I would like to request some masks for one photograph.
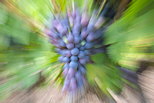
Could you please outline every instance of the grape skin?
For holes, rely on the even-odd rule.
[[[78,65],[79,64],[75,61],[71,61],[69,65],[70,69],[71,68],[77,69]]]
[[[79,53],[79,49],[77,48],[75,48],[71,50],[71,54],[74,55],[78,55]]]
[[[102,36],[104,29],[100,28],[102,26],[100,26],[102,22],[102,17],[99,17],[97,18],[94,13],[93,13],[91,17],[85,12],[81,14],[78,10],[75,10],[75,11],[67,13],[66,17],[62,18],[58,18],[54,20],[52,24],[53,24],[52,28],[47,32],[47,35],[50,37],[51,43],[57,47],[56,52],[63,56],[61,56],[59,57],[59,61],[63,63],[65,63],[63,67],[63,74],[65,79],[63,89],[65,91],[75,91],[80,88],[80,89],[83,88],[86,82],[86,76],[85,78],[86,72],[85,64],[86,66],[86,64],[91,62],[90,55],[91,55],[98,52],[102,52],[102,49],[96,49],[95,47],[102,44]],[[100,18],[99,19],[99,20],[96,19]]]

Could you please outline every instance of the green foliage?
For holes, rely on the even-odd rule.
[[[7,11],[6,10],[4,6],[1,6],[1,11],[2,11],[0,19],[2,16],[6,19],[1,19],[4,22],[1,22],[0,27],[0,35],[2,42],[1,40],[0,49],[0,77],[1,81],[0,90],[0,99],[3,99],[16,90],[25,88],[29,88],[35,84],[39,79],[40,74],[38,73],[43,72],[43,76],[47,78],[48,82],[45,83],[52,82],[50,81],[55,79],[53,78],[49,78],[51,74],[55,72],[49,72],[50,74],[46,74],[45,72],[50,70],[50,71],[54,68],[50,68],[50,67],[55,65],[56,62],[57,66],[56,68],[61,68],[61,64],[57,63],[57,59],[59,55],[54,52],[54,47],[49,43],[47,38],[38,35],[38,33],[32,31],[26,23],[20,18],[11,14]]]
[[[108,49],[108,53],[110,57],[114,62],[119,64],[124,67],[130,68],[134,70],[135,69],[138,67],[138,61],[143,60],[141,59],[147,58],[147,53],[146,53],[149,49],[149,47],[153,46],[153,44],[154,30],[152,29],[154,26],[153,18],[154,14],[154,10],[149,8],[152,8],[154,3],[153,1],[141,0],[143,1],[138,0],[134,0],[130,6],[125,12],[123,17],[111,25],[107,31],[105,37],[106,38],[105,41],[106,44],[112,44]]]
[[[105,55],[107,54],[97,54],[93,56],[92,57],[93,62],[94,60],[94,64],[88,64],[87,67],[87,76],[90,83],[93,84],[97,83],[100,88],[104,93],[108,94],[107,89],[109,88],[116,92],[120,92],[119,91],[122,87],[122,83],[121,74],[119,70],[117,69],[115,64],[111,62],[109,58]]]

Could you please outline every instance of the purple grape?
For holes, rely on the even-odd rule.
[[[67,57],[64,57],[63,60],[63,62],[67,63],[71,60]]]
[[[94,22],[94,20],[90,20],[87,28],[87,31],[90,32],[94,31],[95,20]]]
[[[80,50],[83,51],[85,49],[84,46],[80,46]]]
[[[52,22],[53,27],[56,28],[56,25],[60,24],[58,23],[60,22],[56,19],[55,18]]]
[[[57,30],[60,34],[62,31],[60,30],[63,30],[63,26],[59,23],[55,26]]]
[[[80,44],[76,44],[75,46],[76,48],[80,48],[82,46]]]
[[[68,16],[70,25],[72,27],[73,26],[74,18],[72,16]]]
[[[72,91],[75,91],[77,89],[77,85],[76,80],[75,78],[72,78],[70,82],[70,86]]]
[[[66,47],[69,49],[73,49],[74,48],[74,44],[72,43],[68,43],[67,45],[66,43]]]
[[[60,62],[64,62],[63,61],[64,56],[60,56],[59,59]]]
[[[86,30],[82,30],[81,34],[81,38],[84,39],[88,36],[88,32]]]
[[[66,51],[65,52],[65,56],[70,57],[71,56],[71,52],[72,51],[68,50]]]
[[[60,48],[56,48],[55,51],[60,54],[62,55],[61,49]]]
[[[48,35],[54,39],[59,39],[59,37],[57,33],[53,30],[52,29]]]
[[[59,41],[60,48],[61,47],[65,47],[66,45],[63,41]]]
[[[71,61],[69,65],[70,69],[71,68],[77,69],[78,65],[78,63],[74,61]]]
[[[92,48],[93,46],[94,45],[90,42],[88,42],[85,44],[85,48],[88,49]]]
[[[75,35],[79,35],[81,27],[80,23],[76,23],[73,28],[73,33],[74,37]]]
[[[89,22],[89,18],[86,13],[83,13],[82,15],[81,24],[83,27],[87,26]]]
[[[94,27],[98,29],[99,28],[100,28],[105,21],[105,18],[101,16],[100,16],[97,21]]]
[[[63,27],[66,27],[66,29],[69,28],[69,22],[68,18],[64,18],[66,19],[62,19],[61,22],[63,25]]]
[[[104,29],[99,29],[101,30],[97,30],[94,34],[95,34],[95,38],[94,36],[95,40],[101,37],[103,34]]]
[[[81,38],[78,36],[77,35],[74,39],[74,43],[76,44],[80,43]]]
[[[73,77],[74,77],[76,70],[72,68],[71,67],[68,71],[67,75],[69,76],[67,77],[71,79]]]
[[[71,42],[69,43],[74,42],[74,40],[73,35],[69,33],[68,37],[67,38],[68,42]]]
[[[79,71],[80,70],[82,74],[86,74],[86,70],[85,67],[80,65],[79,67]]]
[[[78,22],[80,23],[81,19],[81,17],[79,13],[77,11],[76,14],[75,23]]]
[[[66,76],[68,72],[69,69],[67,68],[65,68],[63,72],[63,75]]]
[[[89,62],[90,61],[90,57],[88,56],[83,57],[85,58],[86,62]]]
[[[62,55],[69,57],[71,56],[71,51],[69,50],[61,50]]]
[[[84,51],[80,51],[79,55],[77,56],[80,58],[84,58],[85,54],[85,52]]]
[[[73,61],[77,61],[78,59],[78,57],[76,56],[71,56],[71,60]]]
[[[75,12],[77,11],[73,11],[72,13],[72,17],[75,18],[77,13]]]
[[[74,55],[78,55],[79,53],[79,49],[77,48],[75,48],[71,50],[71,54]]]
[[[85,65],[87,62],[88,61],[84,58],[80,58],[79,61],[82,65]]]
[[[65,79],[63,89],[62,90],[63,92],[68,90],[70,82],[69,80]]]
[[[76,78],[78,87],[82,87],[84,84],[83,85],[82,75],[80,71],[78,71],[77,73],[76,71],[75,78]]]
[[[101,27],[102,25],[102,17],[96,17],[95,13],[93,13],[91,17],[88,15],[86,11],[85,11],[81,14],[79,10],[73,9],[73,12],[68,12],[68,14],[63,18],[59,16],[58,18],[56,15],[56,18],[53,22],[53,24],[49,31],[45,31],[47,35],[48,35],[50,39],[52,44],[57,47],[56,52],[63,56],[59,57],[59,62],[64,62],[65,64],[63,68],[63,73],[65,80],[63,88],[63,90],[70,92],[76,91],[76,90],[84,88],[85,82],[86,84],[86,79],[85,74],[86,76],[86,71],[85,64],[90,63],[92,63],[91,60],[90,56],[95,53],[102,51],[102,48],[101,50],[103,40],[102,37],[104,30],[105,27]]]
[[[69,65],[70,64],[66,63],[63,68],[64,69],[69,69]]]
[[[87,37],[86,40],[89,42],[93,41],[94,39],[95,41],[95,34],[94,33],[90,33]]]
[[[81,80],[80,77],[82,76],[80,71],[78,71],[75,73],[75,77],[77,80]]]

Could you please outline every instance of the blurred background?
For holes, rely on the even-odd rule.
[[[50,42],[48,37],[44,31],[51,26],[52,20],[56,15],[63,16],[66,12],[68,7],[72,7],[72,4],[77,4],[81,11],[86,5],[88,12],[92,12],[94,10],[99,11],[100,16],[104,17],[106,21],[107,29],[103,35],[103,44],[105,47],[105,52],[96,54],[91,56],[93,63],[86,65],[86,75],[88,83],[87,89],[84,95],[79,98],[75,103],[154,103],[154,28],[154,0],[81,0],[0,0],[0,103],[69,103],[73,103],[71,97],[65,93],[62,93],[61,89],[65,78],[62,75],[63,64],[58,61],[59,54],[55,50],[55,46]]]

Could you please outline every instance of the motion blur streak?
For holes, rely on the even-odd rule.
[[[154,0],[0,0],[0,103],[153,103],[154,99],[154,28]]]

